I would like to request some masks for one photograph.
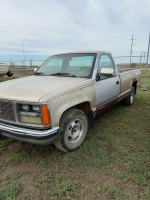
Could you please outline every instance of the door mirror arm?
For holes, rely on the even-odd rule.
[[[97,73],[96,76],[96,81],[99,81],[100,79],[100,73]]]

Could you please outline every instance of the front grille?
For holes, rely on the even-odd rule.
[[[15,118],[14,111],[13,103],[12,102],[8,102],[0,100],[0,120],[4,120],[11,121],[15,122]]]

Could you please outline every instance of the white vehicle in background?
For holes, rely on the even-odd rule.
[[[8,65],[4,63],[0,63],[0,76],[6,75],[7,71],[8,71],[9,67]]]
[[[7,75],[9,77],[10,77],[14,74],[10,71],[12,70],[9,70],[9,66],[8,65],[4,63],[0,63],[0,77]]]

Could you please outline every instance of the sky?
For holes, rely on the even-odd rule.
[[[142,0],[125,0],[127,1],[120,0],[81,0],[34,0],[30,1],[22,0],[0,0],[0,61],[8,61],[12,59],[12,62],[24,60],[24,56],[27,64],[29,59],[38,60],[44,60],[54,54],[65,52],[76,51],[93,50],[108,51],[112,53],[114,57],[126,56],[130,56],[132,34],[134,39],[133,52],[132,56],[140,56],[142,52],[147,52],[150,27],[150,1],[148,0],[140,1]],[[116,63],[129,63],[129,57],[127,58],[115,58]],[[140,57],[136,58],[132,57],[132,62],[140,62]],[[23,46],[24,48],[24,55],[23,52]]]

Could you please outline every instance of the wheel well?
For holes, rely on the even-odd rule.
[[[61,118],[65,112],[72,108],[74,108],[78,109],[82,111],[88,116],[90,112],[91,108],[90,103],[88,102],[84,102],[80,103],[76,105],[69,108],[62,113],[60,118],[61,120]]]
[[[91,109],[90,103],[88,102],[85,102],[81,103],[76,106],[78,106],[78,110],[79,109],[82,111],[88,116],[89,113]]]
[[[66,110],[61,114],[60,120],[61,122],[61,120],[64,115],[64,113],[68,112],[69,110],[73,108],[78,109],[84,112],[88,119],[88,124],[89,128],[93,128],[93,110],[92,112],[90,102],[84,102],[80,103],[76,105],[71,107]]]
[[[91,107],[89,102],[84,102],[80,103],[76,105],[69,108],[63,112],[61,116],[67,111],[72,108],[74,108],[78,109],[82,111],[88,116],[89,112],[90,114]]]
[[[133,82],[132,86],[133,86],[135,90],[135,94],[136,94],[137,82],[136,80],[135,82]]]

